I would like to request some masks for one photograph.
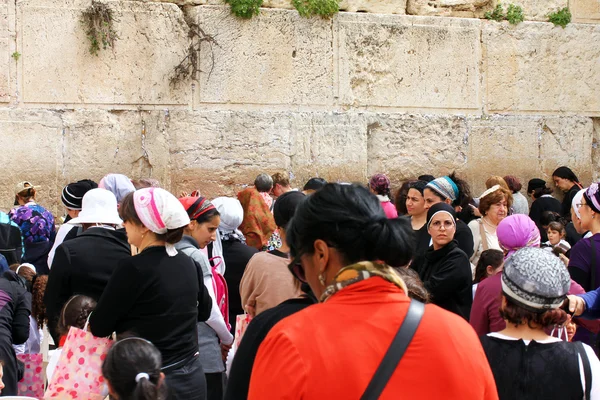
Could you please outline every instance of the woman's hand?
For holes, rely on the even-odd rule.
[[[226,361],[228,356],[228,352],[229,352],[232,346],[232,344],[228,345],[221,343],[220,345],[221,349],[222,359],[225,363]]]

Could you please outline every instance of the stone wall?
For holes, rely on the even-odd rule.
[[[564,29],[543,22],[547,13],[567,5],[567,0],[521,0],[530,20],[515,26],[475,18],[496,5],[492,0],[411,0],[405,1],[345,0],[340,8],[367,13],[342,12],[331,19],[301,18],[286,0],[266,1],[259,17],[240,21],[216,1],[146,2],[128,1],[108,2],[118,18],[116,47],[92,56],[79,13],[90,4],[88,0],[0,0],[0,124],[1,162],[4,178],[0,182],[0,210],[11,207],[14,183],[25,179],[41,185],[40,201],[60,213],[58,191],[66,182],[89,177],[97,180],[109,172],[122,172],[133,178],[154,176],[175,193],[198,188],[207,195],[232,194],[261,172],[290,171],[297,186],[315,174],[333,180],[365,182],[370,173],[387,172],[396,183],[423,173],[444,174],[455,170],[467,178],[478,193],[488,175],[513,173],[524,179],[547,176],[559,165],[570,165],[586,184],[598,176],[600,121],[600,6],[599,0],[569,0],[575,21]],[[201,45],[198,79],[170,84],[175,66],[186,56],[190,42],[188,31],[196,23],[218,43]]]

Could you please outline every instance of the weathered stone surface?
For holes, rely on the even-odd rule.
[[[592,119],[584,117],[545,117],[541,119],[540,151],[540,169],[549,177],[557,167],[565,165],[570,167],[573,171],[577,171],[577,175],[582,183],[589,184],[592,179],[593,164],[592,155],[594,128]]]
[[[10,98],[10,51],[9,41],[10,37],[9,16],[9,4],[8,0],[0,0],[0,102],[8,102]]]
[[[369,118],[368,133],[368,175],[379,173],[386,173],[397,183],[402,180],[413,179],[423,174],[441,175],[450,173],[454,170],[461,170],[466,166],[467,158],[467,147],[465,141],[467,133],[467,125],[464,117],[454,116],[440,116],[401,114],[395,114],[389,115],[379,114]]]
[[[351,12],[363,12],[383,14],[406,14],[406,6],[407,0],[342,0],[340,3],[340,10]]]
[[[23,39],[23,100],[27,103],[49,103],[78,104],[82,103],[152,105],[184,104],[188,102],[189,89],[185,86],[173,90],[169,85],[169,78],[174,68],[183,58],[188,45],[187,28],[180,10],[175,4],[131,2],[109,2],[118,22],[114,25],[119,36],[114,49],[100,50],[98,57],[89,53],[89,41],[86,36],[85,29],[80,20],[82,12],[90,3],[77,0],[68,4],[53,2],[23,1],[19,6],[22,18],[18,35]]]
[[[600,178],[600,118],[592,118],[594,131],[593,133],[592,152],[592,163],[591,167],[592,171],[592,177],[593,181],[598,181]]]
[[[484,50],[484,67],[487,77],[487,108],[492,112],[522,112],[543,113],[552,112],[559,113],[568,112],[583,115],[600,115],[600,67],[600,25],[569,24],[565,29],[548,24],[526,22],[514,27],[505,23],[501,24],[489,22],[484,25],[482,37]]]
[[[570,0],[569,5],[573,18],[573,22],[584,23],[600,23],[600,1],[596,0]]]
[[[429,17],[416,17],[351,14],[339,14],[339,96],[342,104],[353,106],[373,106],[432,109],[477,110],[480,104],[479,61],[480,53],[479,20],[455,19],[444,19]]]
[[[492,9],[495,5],[495,0],[407,0],[407,13],[413,15],[429,15],[444,16],[467,17],[480,17],[487,11]]]
[[[13,207],[14,197],[14,188],[16,183],[28,180],[39,187],[38,192],[38,199],[39,203],[56,211],[60,199],[57,191],[60,173],[60,164],[62,160],[61,146],[62,136],[62,122],[58,114],[50,111],[42,110],[17,110],[1,109],[0,114],[0,141],[2,149],[0,153],[0,165],[2,165],[2,181],[0,185],[0,209],[6,211]]]
[[[512,0],[509,2],[503,2],[506,11],[506,9],[509,3],[521,6],[524,12],[525,20],[541,21],[548,22],[548,15],[561,9],[569,6],[569,0]]]
[[[168,114],[163,111],[146,112],[130,111],[115,111],[79,110],[62,113],[64,132],[62,145],[63,159],[62,163],[63,179],[65,183],[87,178],[97,180],[109,173],[122,173],[133,179],[149,177],[155,178],[168,187],[170,175],[168,170],[170,157],[166,125],[169,119]]]
[[[262,9],[260,15],[249,20],[240,20],[231,15],[225,7],[209,6],[195,7],[199,25],[209,34],[213,35],[218,42],[219,46],[204,45],[200,62],[201,70],[197,103],[300,104],[325,105],[333,103],[333,45],[332,20],[302,18],[294,11]]]

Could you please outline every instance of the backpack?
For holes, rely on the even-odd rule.
[[[230,330],[231,326],[229,320],[229,313],[228,290],[227,284],[225,279],[221,273],[219,273],[218,268],[223,262],[221,256],[215,256],[209,260],[212,267],[212,280],[213,288],[215,295],[217,305],[221,313],[222,314],[228,330]]]

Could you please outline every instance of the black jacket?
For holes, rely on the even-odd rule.
[[[31,307],[31,295],[27,291],[25,286],[9,280],[2,278],[0,280],[0,358],[4,364],[3,368],[4,372],[3,381],[6,386],[2,391],[2,396],[11,395],[17,395],[17,368],[14,350],[12,345],[25,343],[29,336],[29,318]]]
[[[23,247],[20,228],[9,223],[0,223],[0,252],[6,259],[8,264],[10,265],[21,262]]]
[[[472,273],[468,256],[458,247],[456,239],[439,250],[434,250],[432,245],[424,255],[418,256],[410,266],[419,273],[420,278],[432,297],[432,303],[461,316],[468,321],[472,304]]]
[[[454,238],[457,242],[459,248],[467,255],[468,259],[474,254],[474,242],[472,233],[469,227],[462,220],[457,220],[455,236]],[[418,231],[416,231],[417,242],[417,246],[415,254],[417,256],[422,255],[427,251],[430,246],[431,237],[427,230],[427,225],[425,225]]]
[[[290,299],[276,306],[261,313],[253,319],[249,325],[237,350],[231,368],[224,400],[238,400],[247,399],[249,390],[250,379],[254,362],[259,348],[262,343],[272,328],[281,320],[315,303],[316,299],[306,295],[301,298]]]
[[[541,241],[544,242],[548,240],[546,230],[542,227],[541,220],[542,214],[547,211],[555,212],[561,214],[562,210],[561,203],[556,199],[550,196],[542,196],[537,199],[532,203],[529,214],[529,217],[533,220],[540,231]]]
[[[62,308],[69,298],[76,294],[82,294],[90,297],[98,301],[120,260],[131,256],[131,249],[123,230],[112,230],[99,227],[92,227],[71,240],[64,242],[57,248],[49,276],[44,299],[50,333],[57,339],[56,327]]]
[[[567,221],[571,221],[571,213],[572,203],[573,199],[580,189],[580,187],[574,184],[564,196],[561,206],[561,214]]]

